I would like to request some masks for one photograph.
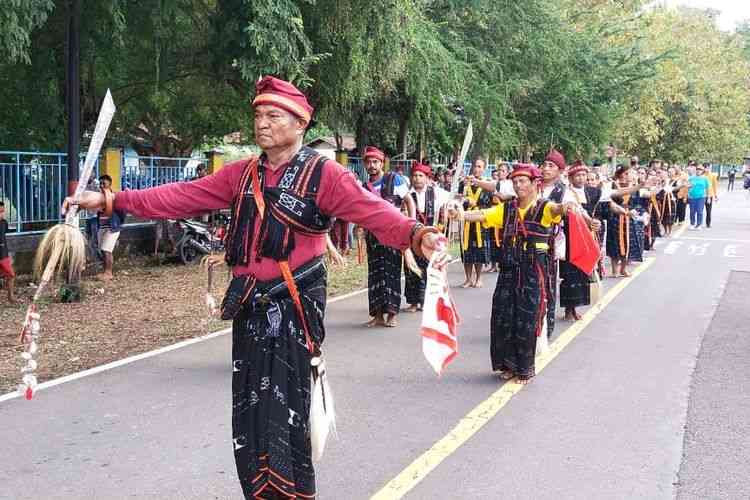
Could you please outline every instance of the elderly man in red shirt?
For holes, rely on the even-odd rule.
[[[303,94],[290,83],[267,76],[256,84],[254,131],[256,142],[264,152],[260,157],[232,162],[216,173],[188,183],[175,183],[150,189],[117,193],[113,200],[100,193],[86,192],[79,202],[84,209],[116,209],[155,219],[189,217],[231,206],[233,215],[226,242],[226,257],[234,276],[222,305],[222,318],[233,319],[233,436],[236,466],[245,498],[314,498],[316,489],[309,430],[311,361],[319,355],[325,332],[323,324],[326,300],[326,270],[322,260],[331,217],[339,217],[367,228],[382,243],[402,250],[410,247],[419,255],[429,257],[442,237],[437,231],[402,215],[391,203],[363,189],[349,170],[301,145],[314,111]]]

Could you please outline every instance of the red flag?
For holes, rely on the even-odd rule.
[[[578,268],[587,275],[591,275],[596,267],[600,257],[600,248],[586,222],[582,216],[574,211],[569,211],[566,223],[568,231],[567,237],[569,253],[568,258],[569,262]]]

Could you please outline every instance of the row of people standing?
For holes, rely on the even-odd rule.
[[[407,187],[405,179],[394,172],[385,173],[383,167],[385,156],[380,150],[368,146],[364,156],[370,178],[364,188],[378,194],[398,208],[406,203],[405,212],[426,225],[446,225],[441,214],[454,196],[436,182],[430,180],[432,173],[430,167],[417,163],[412,169],[411,188]],[[402,255],[382,245],[372,235],[367,234],[368,268],[369,326],[397,326],[396,316],[400,312]],[[466,288],[482,288],[482,271],[487,264],[499,265],[504,257],[503,234],[499,226],[491,227],[481,221],[464,220],[459,244],[466,278],[462,286]],[[466,212],[482,212],[517,198],[509,165],[501,165],[493,179],[484,179],[485,163],[483,159],[476,159],[469,174],[459,185],[459,198]],[[566,253],[564,229],[556,224],[550,226],[550,239],[545,246],[551,258],[545,260],[545,319],[544,328],[545,336],[551,335],[554,329],[557,299],[558,259]],[[568,190],[562,178],[566,170],[565,156],[553,149],[548,155],[534,183],[540,182],[540,198],[561,205],[578,203],[574,190]],[[563,304],[566,309],[566,319],[578,319],[575,307],[588,304],[588,277],[572,279],[576,271],[565,265],[563,271],[565,284],[563,289],[582,296],[576,300],[571,299],[566,291]],[[408,311],[420,311],[424,298],[425,279],[405,269],[406,282],[405,295],[409,306]],[[601,224],[581,208],[585,220],[598,231]],[[424,271],[428,262],[418,259],[417,263]],[[584,182],[588,172],[583,172]]]
[[[425,296],[427,260],[419,256],[414,256],[415,264],[421,271],[421,277],[404,265],[402,252],[385,245],[371,232],[366,232],[365,237],[367,249],[368,279],[368,305],[370,319],[365,325],[369,327],[383,326],[388,327],[397,327],[397,317],[401,308],[402,295],[401,278],[403,269],[405,276],[405,284],[404,295],[408,304],[407,312],[421,311]],[[415,163],[412,167],[410,175],[410,182],[398,172],[384,172],[385,154],[376,147],[369,146],[365,149],[364,161],[370,179],[363,184],[366,190],[379,196],[426,227],[438,226],[445,205],[452,199],[452,195],[432,180],[432,171],[428,164]]]
[[[587,204],[593,206],[595,202],[576,199],[575,189],[571,189],[561,180],[567,166],[563,155],[555,149],[549,152],[541,169],[528,165],[517,166],[511,174],[507,166],[502,166],[496,179],[483,179],[485,164],[481,158],[474,163],[471,173],[461,183],[457,197],[430,180],[432,172],[428,166],[416,163],[411,173],[411,188],[407,188],[405,180],[396,173],[383,171],[384,153],[369,146],[364,155],[370,178],[364,187],[400,208],[406,203],[406,212],[425,225],[439,226],[446,224],[441,214],[455,218],[460,211],[463,224],[460,245],[466,276],[464,287],[481,288],[482,267],[494,260],[500,268],[492,306],[491,349],[492,367],[506,379],[516,376],[523,384],[534,376],[534,359],[537,337],[547,338],[554,330],[557,299],[558,256],[566,254],[565,234],[560,225],[565,211],[576,210],[594,232],[600,230],[600,223],[582,207]],[[401,254],[382,246],[373,235],[368,234],[368,291],[370,320],[367,326],[395,326],[400,306]],[[423,277],[406,270],[406,297],[412,311],[420,310],[424,297],[426,259],[417,259]],[[574,279],[572,270],[565,270],[565,305],[589,301],[579,284],[585,282],[588,291],[589,276],[582,273]],[[580,296],[571,303],[567,290]],[[581,170],[584,185],[587,172]],[[584,189],[580,196],[588,196]]]
[[[571,250],[581,236],[580,232],[572,233],[572,227],[581,227],[581,220],[611,260],[613,277],[628,277],[630,263],[642,261],[644,252],[653,249],[656,238],[670,234],[675,221],[679,224],[678,204],[681,199],[685,205],[697,195],[690,190],[707,180],[706,196],[696,196],[703,205],[712,203],[718,195],[716,179],[696,168],[694,174],[705,176],[691,180],[692,169],[668,168],[655,160],[641,170],[635,158],[632,167],[620,165],[611,180],[600,168],[589,169],[581,160],[568,167],[562,154],[552,149],[538,170],[534,165],[517,165],[510,176],[516,196],[507,200],[500,191],[502,185],[467,177],[466,183],[481,186],[495,198],[495,206],[478,208],[475,199],[481,199],[473,189],[466,189],[467,196],[462,207],[452,210],[452,217],[459,213],[464,226],[464,256],[483,249],[478,237],[480,224],[485,231],[500,231],[498,250],[499,275],[493,299],[490,330],[492,367],[505,379],[516,377],[523,384],[534,376],[534,357],[539,340],[551,334],[555,326],[555,311],[558,301],[568,320],[580,320],[577,308],[591,304],[591,283],[605,274],[603,253],[597,248],[594,255],[600,260],[593,273],[585,272],[570,260]],[[577,214],[579,223],[573,224],[572,213]],[[471,174],[475,177],[482,168],[477,168]]]
[[[461,245],[466,280],[462,287],[482,287],[481,274],[484,265],[494,264],[502,274],[501,262],[504,257],[503,241],[501,228],[497,226],[491,227],[480,218],[476,220],[471,216],[464,219],[463,235]],[[459,192],[464,194],[463,209],[466,213],[481,212],[517,199],[513,179],[516,169],[511,174],[509,165],[502,165],[497,171],[497,179],[482,179],[485,163],[479,158],[472,167],[472,171],[459,187]],[[548,154],[538,171],[539,177],[533,179],[534,185],[539,187],[538,199],[549,201],[558,205],[576,202],[573,194],[567,190],[562,178],[567,166],[564,156],[553,148]],[[555,311],[557,302],[558,258],[565,253],[563,229],[557,223],[550,227],[550,238],[546,244],[549,258],[545,259],[545,301],[546,305],[544,330],[547,336],[552,334],[555,324]]]
[[[642,261],[644,252],[653,249],[657,238],[670,235],[673,226],[685,220],[685,206],[693,206],[692,217],[698,217],[698,207],[710,207],[718,197],[717,181],[705,166],[669,167],[656,159],[642,168],[634,157],[630,166],[619,165],[611,179],[600,165],[590,168],[580,161],[568,166],[563,155],[553,148],[539,167],[531,165],[502,165],[491,179],[484,178],[485,163],[481,158],[475,161],[468,176],[462,180],[455,195],[442,188],[439,181],[430,181],[431,171],[427,165],[415,164],[409,189],[396,173],[382,173],[383,154],[377,151],[368,188],[396,204],[409,203],[408,213],[427,225],[441,226],[447,223],[440,214],[449,206],[452,219],[460,212],[461,237],[459,242],[465,275],[464,288],[482,288],[482,269],[490,263],[499,267],[499,274],[492,305],[491,346],[493,369],[527,380],[533,376],[533,364],[529,359],[530,347],[529,332],[533,331],[546,338],[554,332],[558,303],[567,321],[581,319],[578,309],[591,304],[591,283],[606,275],[604,255],[611,261],[611,277],[629,277],[629,265]],[[395,252],[387,264],[374,242],[368,242],[369,281],[371,325],[382,324],[392,326],[400,304],[401,255]],[[577,236],[570,233],[567,214],[573,210],[587,226],[601,250],[601,258],[594,273],[586,273],[570,261],[571,244]],[[424,280],[405,269],[408,311],[420,310],[424,295]],[[533,231],[520,235],[519,227],[532,227]],[[705,194],[696,192],[696,186],[705,184]],[[507,346],[512,346],[510,359],[505,359]],[[417,262],[424,271],[428,263],[422,260]],[[528,328],[521,333],[520,324]],[[532,310],[539,316],[528,316]],[[390,309],[381,308],[387,302]]]
[[[608,210],[607,225],[606,254],[612,260],[612,275],[628,276],[627,263],[642,261],[644,251],[652,250],[657,238],[671,235],[674,226],[686,223],[686,208],[690,211],[690,229],[697,230],[703,226],[705,213],[705,226],[710,229],[712,221],[712,208],[719,196],[718,175],[712,173],[708,164],[698,165],[691,161],[686,167],[664,165],[658,160],[652,160],[647,167],[639,167],[636,160],[632,160],[630,166],[618,165],[612,184],[612,189],[630,189],[629,194],[613,198],[603,212]]]
[[[563,231],[559,228],[564,216],[571,211],[579,213],[591,230],[598,230],[598,224],[584,213],[560,178],[566,167],[565,159],[559,151],[551,150],[540,169],[533,165],[516,165],[510,176],[514,196],[504,196],[501,178],[493,186],[476,178],[477,168],[465,182],[492,192],[496,203],[489,208],[475,209],[472,203],[454,204],[449,209],[449,217],[461,219],[473,232],[480,226],[499,236],[497,255],[499,271],[492,302],[490,326],[490,355],[492,368],[505,380],[516,377],[519,383],[527,383],[535,374],[535,358],[538,340],[545,344],[555,325],[555,311],[557,300],[557,260],[561,247],[564,254]]]

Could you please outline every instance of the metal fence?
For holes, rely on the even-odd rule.
[[[353,157],[349,156],[348,161],[347,168],[355,174],[361,182],[367,182],[369,178],[363,159],[359,157]],[[409,176],[411,173],[412,166],[415,161],[413,160],[390,160],[390,167],[391,171],[396,171],[404,175]]]
[[[485,165],[484,175],[488,176],[497,168],[497,164],[490,163]],[[463,170],[463,176],[467,176],[471,172],[471,168],[473,164],[471,161],[464,161]]]
[[[728,177],[728,172],[729,174],[730,169],[735,168],[735,174],[739,177],[743,171],[743,167],[740,165],[713,164],[710,169],[715,173],[719,174],[719,177],[722,178]]]
[[[5,203],[6,217],[11,228],[17,233],[40,231],[63,220],[60,214],[60,208],[68,190],[67,153],[20,152],[16,151],[0,151],[0,199]],[[197,166],[207,163],[204,158],[178,158],[131,156],[123,155],[121,161],[121,189],[139,189],[177,182],[187,181],[197,177]],[[97,159],[91,185],[91,189],[96,189],[101,159]],[[83,166],[84,155],[82,153],[79,168]],[[84,212],[82,218],[89,216]]]
[[[368,175],[362,158],[358,157],[353,157],[349,156],[348,161],[347,168],[353,172],[361,182],[367,182],[368,178]]]
[[[121,163],[121,189],[142,189],[177,182],[189,181],[197,177],[197,169],[199,165],[206,164],[205,158],[178,158],[147,156],[122,156]]]
[[[62,220],[60,208],[67,191],[67,153],[0,151],[0,199],[6,204],[6,217],[11,227],[18,233],[40,231]],[[184,158],[121,155],[121,189],[142,189],[177,182],[189,181],[197,177],[197,169],[201,164],[206,165],[208,161],[203,157]],[[347,167],[363,182],[367,182],[368,176],[363,160],[358,157],[349,157]],[[392,160],[391,169],[410,176],[414,160]],[[95,179],[99,177],[100,159],[95,164]],[[92,181],[91,188],[96,190],[97,182]],[[80,168],[85,155],[81,155]],[[467,162],[465,170],[471,165]],[[88,214],[82,213],[84,219]]]
[[[362,158],[349,156],[347,167],[358,177],[360,181],[365,182],[368,180],[368,175]],[[410,176],[415,160],[390,160],[390,167],[392,171],[397,171],[406,176]],[[469,174],[471,169],[472,161],[465,161],[463,167],[463,172],[459,171],[458,176],[463,177]],[[496,169],[496,164],[488,164],[485,169],[485,175],[489,176],[492,171]],[[433,171],[440,169],[444,169],[449,166],[445,164],[432,164]]]
[[[410,176],[412,167],[415,162],[414,160],[392,160],[390,163],[392,170],[400,173],[407,176]]]
[[[41,230],[62,220],[60,208],[67,191],[68,177],[67,153],[55,153],[0,151],[0,199],[5,203],[6,217],[10,226],[15,228],[16,233]],[[98,173],[99,161],[97,160],[94,171]],[[83,166],[83,154],[79,163],[79,168]]]

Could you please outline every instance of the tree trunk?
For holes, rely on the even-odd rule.
[[[367,129],[366,122],[366,110],[362,109],[358,111],[356,123],[356,147],[360,157],[364,156],[364,150],[367,145],[368,139]]]
[[[336,144],[336,151],[339,152],[343,151],[343,139],[341,134],[339,130],[337,129],[335,130],[334,131],[334,137]]]
[[[420,130],[418,133],[418,141],[416,150],[415,155],[417,157],[416,160],[421,161],[425,157],[426,153],[426,139],[424,130]]]
[[[399,129],[397,139],[397,153],[401,155],[406,159],[407,155],[408,141],[408,133],[411,114],[410,109],[399,115]]]
[[[483,109],[483,117],[481,126],[475,136],[473,151],[472,160],[476,160],[480,156],[484,157],[484,145],[489,128],[492,114],[489,109]]]
[[[81,9],[80,0],[72,0],[69,5],[69,9],[67,21],[67,69],[66,102],[68,122],[67,139],[68,181],[68,194],[72,195],[75,190],[79,176],[79,164],[81,109],[80,95],[81,91],[80,68],[80,29]]]

